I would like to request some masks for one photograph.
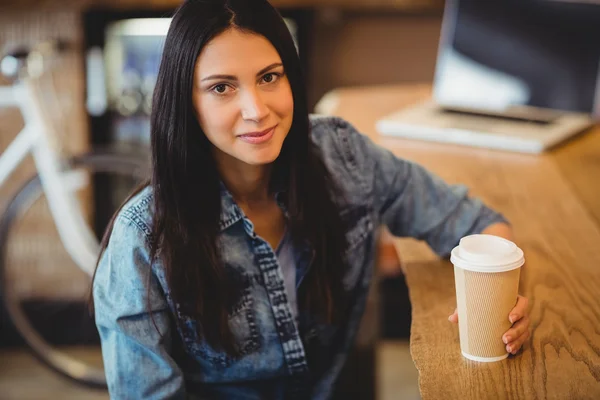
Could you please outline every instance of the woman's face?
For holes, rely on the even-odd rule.
[[[209,42],[201,52],[196,62],[194,77],[193,102],[200,126],[214,147],[218,163],[230,163],[238,160],[251,165],[264,165],[273,162],[278,156],[293,121],[293,99],[290,84],[285,74],[281,59],[277,51],[267,39],[257,34],[243,33],[235,29],[229,29]]]

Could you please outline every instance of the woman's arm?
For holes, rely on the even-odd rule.
[[[373,205],[382,221],[395,236],[406,236],[424,240],[440,255],[447,256],[464,236],[482,233],[496,235],[514,241],[512,231],[505,218],[501,215],[483,204],[481,200],[469,197],[467,187],[460,185],[449,185],[417,164],[394,156],[391,152],[376,145],[367,137],[356,131],[352,125],[342,120],[336,120],[337,135],[343,138],[345,157],[351,167],[351,172],[364,183],[361,193],[365,193],[373,197]],[[516,304],[508,317],[513,325],[503,336],[509,352],[514,353],[518,351],[529,336],[528,300],[524,297],[519,295]],[[457,318],[456,312],[448,318],[455,323]]]
[[[156,276],[152,273],[145,237],[140,228],[127,218],[121,216],[116,219],[110,241],[99,263],[94,281],[93,292],[96,324],[100,335],[105,372],[111,399],[185,399],[184,382],[182,372],[170,355],[171,347],[170,312]]]
[[[385,224],[394,236],[415,238],[426,241],[437,254],[446,257],[462,237],[481,232],[488,227],[497,223],[507,223],[503,216],[486,206],[481,200],[468,196],[468,189],[463,185],[450,185],[418,164],[397,157],[389,151],[375,144],[366,136],[359,133],[348,123],[341,121],[338,125],[338,135],[343,136],[353,174],[358,174],[365,182],[363,191],[373,199],[373,205],[380,218],[381,223]]]

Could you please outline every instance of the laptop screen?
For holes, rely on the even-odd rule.
[[[434,97],[439,104],[451,108],[511,114],[527,111],[532,107],[590,113],[600,119],[600,1],[514,0],[447,0],[435,76]]]

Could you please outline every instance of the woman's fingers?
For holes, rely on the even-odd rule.
[[[530,320],[528,314],[528,298],[519,295],[515,306],[509,314],[509,320],[513,325],[502,337],[503,342],[506,344],[506,349],[508,353],[516,354],[530,337]],[[453,314],[448,317],[448,320],[454,323],[458,323],[458,313],[456,308]]]
[[[509,314],[509,319],[511,323],[515,323],[527,315],[528,303],[528,298],[518,295],[516,304]]]
[[[530,331],[526,330],[520,337],[513,341],[507,344],[506,348],[507,352],[511,353],[512,354],[516,354],[521,348],[525,342],[529,339],[530,335]]]
[[[526,316],[521,319],[512,326],[503,336],[503,343],[508,344],[512,342],[516,339],[520,337],[529,330],[529,318],[530,317]]]
[[[458,314],[457,309],[455,309],[453,314],[451,314],[448,318],[449,321],[454,323],[458,323]]]

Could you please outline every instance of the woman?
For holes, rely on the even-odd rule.
[[[353,341],[364,306],[372,270],[376,228],[384,223],[396,236],[410,236],[425,240],[441,255],[447,255],[463,235],[482,232],[508,237],[512,234],[503,217],[466,195],[465,188],[448,186],[417,165],[399,159],[373,144],[342,119],[308,117],[300,65],[292,38],[279,14],[264,0],[188,0],[176,12],[168,32],[154,96],[151,123],[153,171],[151,182],[132,196],[116,216],[106,234],[93,285],[93,299],[111,398],[161,399],[186,397],[263,399],[328,398]],[[521,298],[514,310],[519,320],[508,333],[510,350],[516,352],[529,334],[525,303]]]

